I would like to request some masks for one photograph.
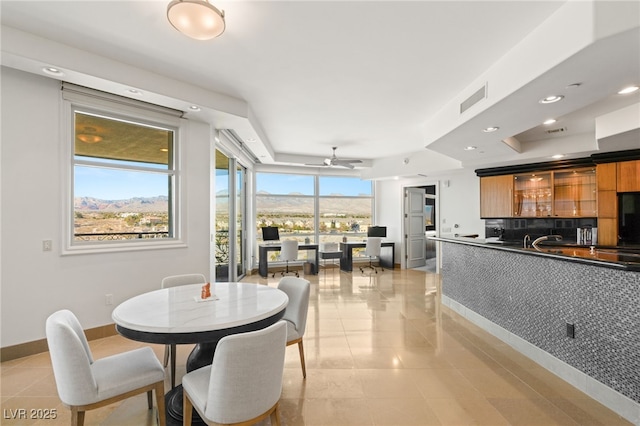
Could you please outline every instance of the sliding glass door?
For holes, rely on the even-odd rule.
[[[246,246],[245,242],[246,228],[246,184],[246,170],[233,158],[227,156],[222,152],[216,149],[215,170],[215,197],[216,201],[215,218],[215,244],[214,249],[216,282],[236,281],[245,275],[246,259]]]

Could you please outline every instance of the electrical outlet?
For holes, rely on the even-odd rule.
[[[566,324],[566,333],[567,337],[572,338],[572,339],[575,338],[575,324],[567,323]]]
[[[45,251],[52,251],[52,240],[43,240],[42,243],[42,250]]]
[[[108,305],[113,305],[113,294],[106,294],[105,297],[105,305],[110,306]]]

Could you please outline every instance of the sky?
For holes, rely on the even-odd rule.
[[[167,176],[163,174],[145,173],[103,168],[76,166],[74,170],[75,175],[74,192],[75,197],[90,197],[107,200],[118,200],[136,197],[155,197],[168,195],[168,183]],[[309,175],[258,173],[256,178],[257,184],[257,191],[262,191],[274,194],[282,194],[301,193],[307,195],[313,195],[314,185],[314,177]],[[340,194],[350,196],[365,194],[371,194],[371,181],[340,177],[324,177],[320,177],[320,195]],[[216,193],[227,190],[228,180],[225,173],[216,175]]]
[[[309,175],[278,174],[264,173],[258,173],[256,179],[257,193],[262,191],[274,194],[280,194],[301,193],[307,195],[313,195],[314,187],[314,177]],[[339,194],[348,196],[352,196],[365,194],[370,195],[372,191],[371,188],[371,181],[342,177],[334,177],[320,176],[320,195],[324,195]]]
[[[168,179],[166,175],[162,174],[133,172],[102,168],[76,166],[75,170],[74,197],[91,197],[106,200],[117,200],[128,199],[136,197],[143,197],[147,198],[161,196],[168,196]]]

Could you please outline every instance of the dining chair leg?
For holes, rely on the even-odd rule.
[[[170,353],[171,363],[170,373],[171,377],[171,389],[175,388],[175,381],[176,359],[176,344],[172,344],[170,345],[170,349],[171,355]]]
[[[71,407],[71,425],[74,426],[83,426],[84,424],[85,411],[79,411],[77,407]]]
[[[164,357],[163,366],[165,369],[168,365],[169,357],[169,345],[165,345],[164,352]]]
[[[280,422],[278,405],[277,403],[274,409],[271,414],[270,418],[271,424],[273,426],[273,425],[280,426]]]
[[[304,353],[303,342],[301,338],[298,344],[299,351],[300,357],[302,370],[303,372],[303,378],[306,378],[306,370]]]
[[[183,426],[191,426],[192,422],[192,415],[193,407],[191,402],[188,396],[186,391],[183,390]]]
[[[164,381],[162,381],[157,383],[155,389],[156,399],[156,403],[158,411],[158,422],[159,426],[166,426],[166,414],[164,390]]]

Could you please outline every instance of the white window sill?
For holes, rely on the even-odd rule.
[[[95,244],[81,244],[65,247],[60,254],[64,256],[69,255],[93,254],[106,253],[126,252],[131,251],[142,251],[162,249],[186,248],[187,246],[186,242],[179,240],[170,240],[161,242],[157,241],[147,242],[123,243],[119,242]]]

